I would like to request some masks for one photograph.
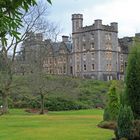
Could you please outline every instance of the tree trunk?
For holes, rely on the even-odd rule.
[[[2,103],[3,101],[2,110],[3,115],[4,114],[8,113],[8,95],[5,93],[3,93],[2,96]]]
[[[45,95],[41,94],[41,109],[40,114],[44,114],[44,96]]]

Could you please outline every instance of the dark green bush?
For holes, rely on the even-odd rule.
[[[133,126],[132,122],[134,118],[133,115],[133,113],[130,107],[128,106],[124,106],[124,107],[121,105],[118,117],[117,126],[117,130],[116,137],[120,138],[119,139],[123,138],[127,138],[130,139],[131,135],[130,137],[130,133],[131,131]]]
[[[108,121],[111,120],[109,110],[107,107],[104,109],[103,119],[104,121]]]
[[[134,120],[133,123],[133,127],[130,134],[131,138],[131,140],[140,140],[140,120]]]
[[[70,100],[58,97],[57,98],[53,97],[54,98],[50,98],[45,102],[45,106],[48,110],[53,111],[69,110],[74,110],[85,109],[90,108],[87,104],[80,102],[72,100]]]
[[[114,121],[116,121],[118,116],[119,110],[120,105],[119,96],[117,92],[116,83],[116,81],[113,81],[109,90],[108,95],[108,107],[110,115],[110,119]]]

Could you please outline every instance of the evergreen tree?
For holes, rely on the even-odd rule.
[[[109,90],[108,95],[108,103],[104,113],[104,120],[109,120],[107,119],[111,120],[116,121],[118,116],[119,109],[120,103],[119,98],[119,94],[117,92],[116,85],[116,81],[112,81],[112,83]]]
[[[134,120],[133,113],[130,107],[126,106],[122,107],[124,106],[121,105],[118,117],[117,126],[117,136],[120,140],[122,138],[126,138],[130,139],[130,133],[133,125],[132,124],[133,118]]]
[[[131,106],[135,118],[139,118],[140,116],[140,42],[137,40],[136,40],[132,49],[129,55],[127,71],[126,80],[126,91],[125,96],[126,96],[125,100],[126,98],[126,103]]]

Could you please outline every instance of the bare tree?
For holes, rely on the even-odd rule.
[[[22,17],[23,25],[24,25],[22,28],[18,29],[18,32],[20,32],[20,38],[14,36],[10,37],[10,34],[7,46],[2,46],[1,44],[0,51],[0,62],[2,67],[0,69],[0,93],[2,97],[3,105],[3,113],[7,113],[8,111],[8,97],[10,93],[11,85],[13,80],[13,76],[15,72],[15,68],[14,64],[18,48],[23,41],[27,38],[27,33],[31,32],[42,32],[46,34],[54,33],[55,35],[56,28],[57,27],[51,24],[53,23],[48,22],[46,19],[47,14],[47,9],[46,5],[37,4],[39,5],[32,7],[31,7],[29,11],[24,13]]]

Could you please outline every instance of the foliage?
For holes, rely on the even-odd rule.
[[[132,123],[133,119],[134,119],[132,109],[131,111],[131,107],[125,105],[124,107],[121,105],[119,112],[117,124],[117,132],[116,134],[119,139],[122,138],[126,138],[130,139],[130,133],[132,129],[132,125],[133,127]]]
[[[98,126],[102,128],[108,129],[115,130],[117,126],[116,122],[112,121],[103,121],[99,123]]]
[[[76,78],[66,77],[62,78],[61,76],[49,76],[50,78],[50,83],[48,79],[44,77],[44,89],[46,88],[47,92],[44,92],[44,104],[46,109],[57,110],[72,110],[86,108],[96,108],[94,107],[104,108],[105,100],[108,88],[109,88],[109,83],[107,82],[100,81],[96,81],[89,79],[84,80]],[[28,80],[31,77],[28,75],[15,75],[13,78],[13,83],[10,98],[10,102],[9,106],[13,108],[13,107],[20,108],[40,108],[40,98],[39,94],[36,94],[37,90],[37,89],[41,83],[35,79],[37,77],[33,77],[34,81]],[[40,83],[36,86],[35,83]],[[29,82],[31,82],[31,84],[29,87]],[[57,87],[59,88],[54,88]]]
[[[117,93],[116,82],[117,81],[112,81],[112,83],[109,90],[108,95],[108,99],[107,106],[104,113],[104,119],[107,120],[113,120],[113,121],[117,120],[119,109],[120,105],[119,94]]]
[[[105,121],[110,121],[111,119],[110,114],[110,112],[107,106],[104,110],[103,119]]]
[[[131,140],[139,140],[140,138],[140,120],[134,120],[133,122],[133,126],[130,134],[131,138]]]
[[[140,116],[140,43],[137,41],[136,41],[132,49],[130,54],[129,55],[127,71],[126,82],[126,91],[125,96],[126,94],[127,103],[130,107],[131,106],[135,118],[139,118]]]
[[[10,36],[14,36],[16,39],[20,39],[19,37],[20,33],[16,30],[19,28],[24,25],[22,25],[23,10],[27,12],[28,12],[29,8],[32,6],[37,5],[36,0],[0,0],[0,8],[1,6],[0,11],[0,39],[2,43],[3,46],[6,46],[7,45],[7,41],[6,36],[8,33]],[[51,4],[51,0],[47,0],[50,4]]]
[[[46,101],[45,106],[48,110],[52,111],[56,111],[69,110],[73,110],[86,109],[90,108],[89,105],[85,104],[81,102],[76,101],[67,99],[62,98],[64,97],[59,98],[61,97],[57,98],[59,97],[55,98],[50,98],[47,100]]]

